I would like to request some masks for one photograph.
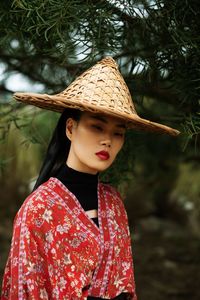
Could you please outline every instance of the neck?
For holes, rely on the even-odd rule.
[[[85,173],[93,175],[97,175],[98,173],[98,171],[94,169],[87,167],[84,165],[79,164],[75,163],[69,159],[68,159],[66,163],[66,166],[78,172]]]

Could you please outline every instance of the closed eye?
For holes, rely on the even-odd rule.
[[[100,131],[102,131],[102,128],[100,126],[96,125],[93,125],[91,126]]]
[[[103,131],[104,130],[103,127],[102,127],[98,125],[92,125],[92,127],[99,131]],[[119,132],[114,132],[114,135],[118,137],[124,137],[125,133],[121,132],[123,133]]]
[[[116,136],[124,137],[124,133],[115,133]]]

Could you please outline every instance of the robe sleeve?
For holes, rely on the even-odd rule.
[[[35,240],[30,231],[26,230],[26,236],[20,238],[20,227],[16,228],[14,225],[14,230],[10,254],[8,260],[4,276],[2,292],[2,299],[8,299],[12,300],[17,299],[47,299],[47,293],[48,279],[45,265],[39,249]]]
[[[53,212],[42,204],[37,202],[32,206],[26,204],[19,212],[15,220],[10,253],[5,270],[2,289],[2,296],[1,300],[34,299],[75,299],[74,296],[79,299],[83,299],[82,288],[79,284],[81,279],[77,280],[74,274],[74,266],[67,248],[67,242],[62,240],[62,236],[55,230],[59,216],[56,211],[54,217]],[[61,245],[65,242],[64,249]],[[77,272],[77,276],[82,275]]]

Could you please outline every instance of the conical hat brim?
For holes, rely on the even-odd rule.
[[[105,114],[119,118],[126,121],[128,128],[136,129],[145,131],[162,133],[171,135],[176,136],[181,132],[168,126],[147,120],[140,117],[136,114],[129,114],[121,112],[117,112],[112,110],[107,106],[103,106],[93,105],[85,101],[77,101],[77,99],[73,100],[72,98],[68,99],[61,94],[53,95],[33,93],[15,93],[14,96],[15,99],[26,104],[34,105],[40,108],[62,113],[66,108],[70,108],[77,109],[84,111],[89,111],[94,113],[98,113]]]

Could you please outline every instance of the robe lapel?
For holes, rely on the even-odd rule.
[[[109,201],[107,193],[105,188],[103,184],[99,184],[99,193],[98,197],[99,201],[99,212],[98,219],[99,217],[100,240],[100,252],[99,261],[96,269],[94,273],[92,282],[91,287],[89,291],[89,295],[95,296],[104,295],[107,284],[109,273],[112,261],[113,243],[113,235],[111,227],[109,209]]]
[[[90,232],[95,239],[99,242],[99,238],[100,232],[99,228],[89,217],[86,213],[78,200],[74,194],[70,191],[68,189],[63,183],[56,178],[52,177],[51,176],[49,184],[56,184],[56,190],[55,188],[56,193],[58,193],[61,199],[59,201],[65,202],[65,205],[67,209],[75,219],[79,222],[84,225],[85,230]]]

